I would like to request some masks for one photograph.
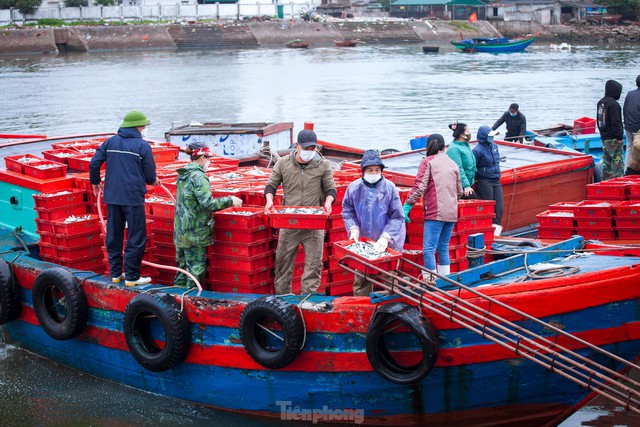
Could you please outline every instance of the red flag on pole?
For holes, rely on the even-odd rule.
[[[474,12],[470,14],[468,18],[468,20],[471,24],[472,23],[478,20],[477,14],[478,13]]]

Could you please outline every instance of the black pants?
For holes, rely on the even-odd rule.
[[[479,198],[485,200],[495,200],[495,216],[492,223],[499,225],[501,224],[504,209],[503,200],[503,191],[501,183],[499,181],[495,182],[484,180],[476,180],[476,187]]]
[[[140,266],[144,254],[146,242],[146,222],[144,206],[108,205],[108,214],[106,236],[106,245],[109,258],[110,270],[111,277],[118,277],[122,274],[123,268],[123,244],[125,228],[125,223],[127,226],[127,240],[126,247],[124,251],[124,271],[126,280],[134,281],[140,279]]]

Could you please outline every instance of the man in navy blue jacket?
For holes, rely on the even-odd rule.
[[[90,180],[96,195],[104,188],[104,201],[107,205],[108,217],[106,235],[106,245],[109,258],[110,272],[113,283],[120,283],[124,278],[126,287],[149,283],[152,279],[140,276],[140,267],[146,244],[146,220],[144,208],[146,188],[146,184],[156,185],[160,183],[156,176],[156,169],[150,145],[142,138],[149,121],[140,111],[132,111],[126,114],[117,134],[104,142],[97,150],[90,163]],[[100,181],[100,169],[105,160],[107,162],[104,185]],[[124,237],[125,225],[128,229],[128,237],[124,254],[124,275],[122,249]]]

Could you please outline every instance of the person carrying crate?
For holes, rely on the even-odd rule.
[[[359,237],[366,237],[376,241],[373,248],[378,252],[384,252],[387,247],[402,252],[406,236],[406,228],[403,209],[397,188],[394,183],[384,178],[382,173],[385,166],[376,150],[366,150],[363,155],[361,163],[362,178],[351,183],[347,189],[343,203],[343,210],[342,214],[346,229],[349,234],[349,239],[357,242]],[[373,290],[372,283],[367,280],[365,276],[356,276],[353,286],[353,296],[368,296]]]
[[[330,163],[316,152],[317,136],[313,131],[304,129],[298,133],[295,150],[277,161],[265,187],[264,193],[266,198],[265,211],[266,215],[273,208],[276,191],[282,185],[284,194],[283,205],[296,206],[324,206],[325,211],[330,214],[337,192]],[[305,254],[305,263],[301,286],[302,295],[315,292],[320,286],[324,240],[324,229],[285,229],[279,230],[275,261],[275,292],[279,295],[291,293],[293,272],[298,246],[302,244]]]

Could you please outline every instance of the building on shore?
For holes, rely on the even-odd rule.
[[[446,20],[466,20],[472,13],[476,13],[478,19],[485,19],[486,9],[486,3],[480,0],[396,0],[390,4],[390,14],[392,17],[421,19],[422,18],[436,18]]]

